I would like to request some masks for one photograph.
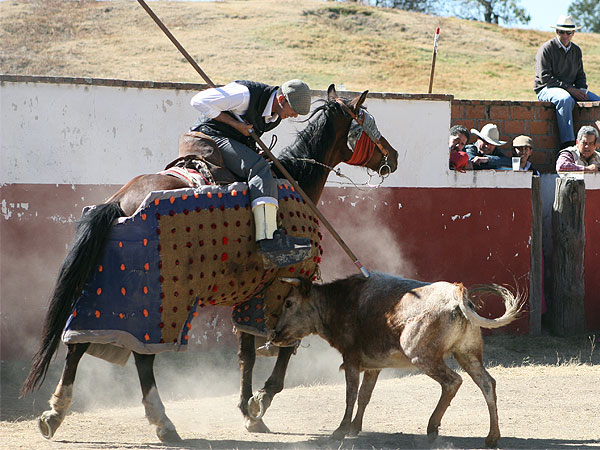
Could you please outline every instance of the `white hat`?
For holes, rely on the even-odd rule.
[[[477,129],[471,129],[471,133],[475,134],[477,136],[481,139],[487,142],[496,146],[501,146],[507,143],[504,141],[499,141],[499,132],[497,126],[494,124],[485,124],[480,133]]]
[[[552,25],[550,25],[550,27],[558,30],[573,31],[578,30],[582,28],[582,26],[577,27],[574,22],[572,17],[570,16],[560,15],[557,20],[557,24],[556,26]]]

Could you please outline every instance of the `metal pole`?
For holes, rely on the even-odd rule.
[[[356,256],[347,245],[329,222],[318,209],[314,203],[302,189],[276,157],[270,151],[255,132],[251,128],[250,134],[264,153],[272,160],[275,165],[304,200],[313,212],[321,221],[358,268],[364,277],[368,278],[370,275],[368,271],[360,262]],[[137,0],[140,4],[160,28],[211,88],[216,87],[208,76],[198,65],[146,3],[144,0]]]
[[[438,46],[438,42],[440,30],[439,26],[438,28],[437,26],[436,31],[434,37],[434,43],[432,59],[432,63],[430,75],[428,93],[432,94],[433,81],[435,66],[437,52]]]

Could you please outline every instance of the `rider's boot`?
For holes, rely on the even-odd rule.
[[[252,207],[255,222],[256,234],[256,239],[261,249],[265,266],[270,267],[276,266],[282,267],[300,262],[310,257],[312,248],[309,238],[297,238],[286,234],[284,230],[277,228],[277,213],[278,207],[272,203],[263,203]]]

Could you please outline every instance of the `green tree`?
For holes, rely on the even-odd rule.
[[[574,19],[577,25],[583,26],[583,31],[600,33],[600,2],[597,0],[574,0],[572,4],[569,7],[568,12]]]
[[[475,20],[482,20],[489,23],[498,24],[501,22],[506,24],[517,23],[528,24],[531,18],[527,11],[519,4],[519,0],[451,0],[447,3],[447,7],[455,10],[454,14],[458,17]]]

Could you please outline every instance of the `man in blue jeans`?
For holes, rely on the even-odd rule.
[[[561,144],[561,149],[575,144],[575,139],[572,116],[572,111],[577,101],[600,101],[599,96],[587,90],[586,76],[583,66],[581,49],[571,42],[576,30],[581,30],[582,26],[576,26],[571,16],[560,15],[555,26],[550,26],[556,30],[556,37],[543,44],[539,49],[536,55],[534,89],[537,94],[538,100],[552,102],[556,108],[558,125]]]

